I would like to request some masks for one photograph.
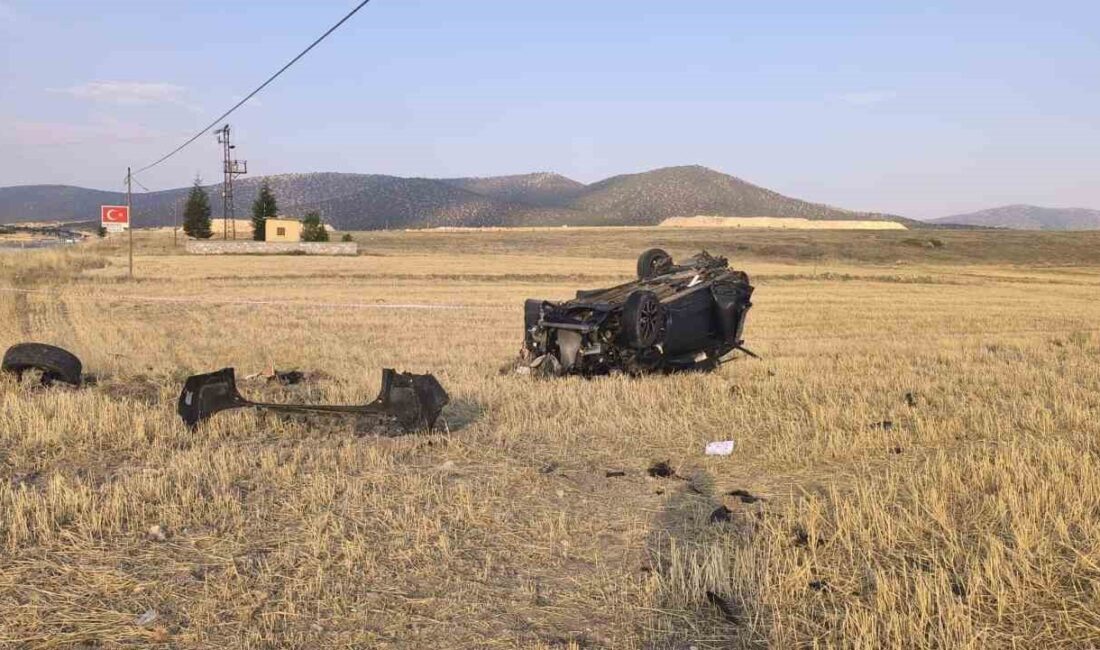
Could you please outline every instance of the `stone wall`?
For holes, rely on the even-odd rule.
[[[226,241],[202,240],[195,240],[186,242],[186,251],[191,254],[208,255],[289,255],[294,254],[317,255],[341,255],[354,256],[358,254],[358,244],[354,242],[263,242],[247,240]]]

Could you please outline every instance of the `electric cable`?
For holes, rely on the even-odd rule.
[[[362,0],[356,7],[296,56],[240,101],[209,124],[181,145],[156,161],[137,170],[134,174],[139,174],[152,168],[164,162],[191,144],[203,135],[261,91],[315,47],[346,22],[371,0]]]

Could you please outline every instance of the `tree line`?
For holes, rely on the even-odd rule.
[[[199,239],[208,239],[213,236],[210,199],[207,191],[202,187],[200,178],[196,177],[188,196],[184,211],[183,231],[189,236]],[[252,205],[253,240],[266,241],[266,223],[268,219],[276,218],[278,213],[277,199],[268,182],[264,179],[257,196]],[[301,240],[309,242],[329,242],[329,236],[318,211],[311,211],[306,213],[302,221]]]

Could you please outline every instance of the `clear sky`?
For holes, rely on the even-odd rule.
[[[230,119],[252,174],[337,171],[419,176],[490,175],[550,170],[587,182],[613,175],[678,164],[703,164],[800,199],[922,218],[1013,203],[1100,208],[1100,1],[711,0],[374,0],[349,23]],[[171,149],[235,102],[356,4],[355,0],[0,0],[0,184],[61,183],[120,190],[127,165],[143,166]],[[220,180],[220,151],[212,134],[139,180],[154,190],[185,185],[198,173],[207,181]]]

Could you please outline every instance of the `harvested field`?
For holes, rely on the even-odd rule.
[[[0,255],[0,349],[25,339],[57,344],[76,352],[99,381],[83,389],[43,388],[0,377],[0,647],[60,646],[478,648],[1095,647],[1100,635],[1100,302],[1100,238],[1091,234],[968,232],[779,232],[648,228],[593,232],[359,232],[360,257],[189,258],[164,234],[138,233],[137,280],[127,281],[124,240],[111,238],[73,249]],[[738,359],[710,375],[546,381],[501,372],[519,349],[524,297],[560,298],[632,277],[636,253],[653,244],[680,256],[701,247],[730,256],[758,285],[745,338],[762,360]],[[297,387],[241,382],[252,396],[352,403],[373,399],[382,367],[434,373],[452,395],[443,432],[395,438],[361,436],[351,423],[234,411],[190,432],[174,416],[175,401],[185,376],[234,364],[245,375],[270,364],[322,374]],[[731,456],[704,456],[707,441],[736,440]],[[673,476],[650,476],[649,467],[666,460]]]

